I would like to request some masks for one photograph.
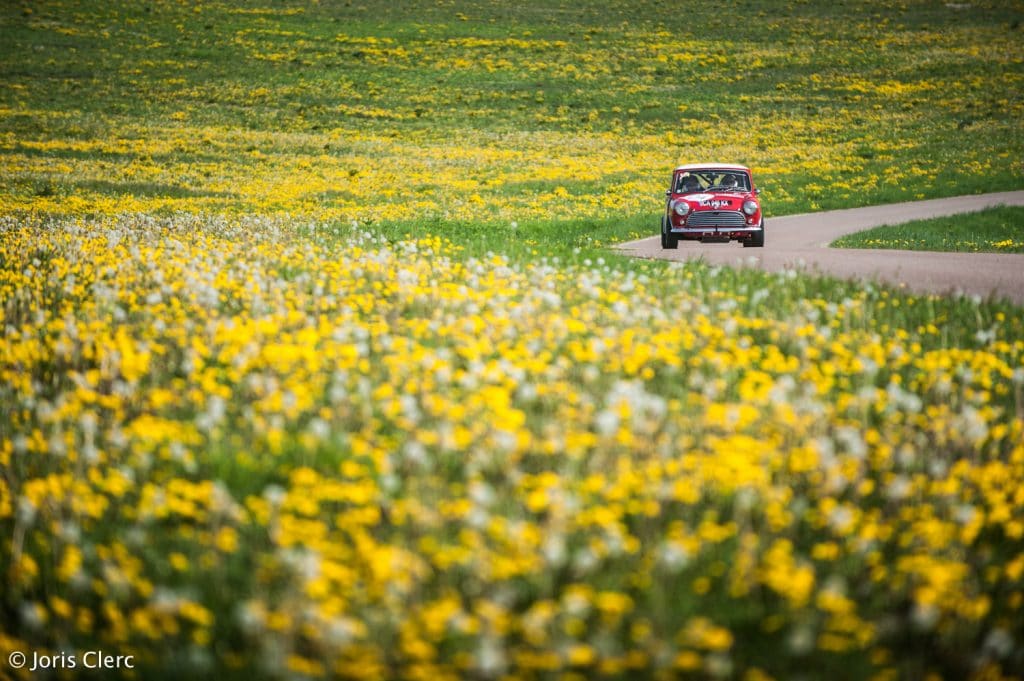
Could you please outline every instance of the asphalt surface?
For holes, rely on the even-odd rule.
[[[838,237],[882,225],[893,225],[915,220],[977,211],[999,205],[1024,205],[1024,191],[1012,191],[797,215],[766,219],[766,238],[764,248],[743,248],[737,241],[726,244],[704,244],[692,241],[680,241],[678,250],[662,250],[659,235],[617,245],[618,249],[636,257],[682,260],[702,258],[708,263],[745,267],[756,267],[770,271],[793,269],[841,278],[882,281],[919,292],[976,295],[982,298],[1005,298],[1024,306],[1024,254],[950,253],[898,250],[829,248],[828,244]]]

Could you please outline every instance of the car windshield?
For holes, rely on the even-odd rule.
[[[674,191],[678,193],[687,193],[711,191],[750,191],[750,180],[746,172],[735,170],[708,169],[706,170],[692,170],[681,172],[676,175]]]

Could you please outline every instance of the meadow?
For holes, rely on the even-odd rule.
[[[840,238],[833,243],[833,247],[850,248],[893,248],[912,250],[1007,253],[1024,253],[1024,208],[1003,206],[983,211],[950,217],[916,221],[895,225],[888,225]]]
[[[0,360],[0,678],[39,676],[11,665],[11,652],[48,654],[65,661],[55,678],[81,677],[84,650],[133,656],[120,678],[373,679],[1021,679],[1024,670],[1024,314],[1006,301],[923,295],[800,274],[627,260],[605,246],[653,233],[672,166],[709,157],[752,165],[771,215],[1022,187],[1024,31],[1018,4],[740,2],[727,12],[643,2],[532,2],[102,3],[63,1],[10,4],[0,10],[0,296],[4,332]]]

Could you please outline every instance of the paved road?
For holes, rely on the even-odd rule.
[[[1024,254],[939,253],[935,252],[869,249],[836,249],[827,247],[835,238],[876,226],[975,211],[998,205],[1024,205],[1024,191],[1005,192],[770,218],[766,221],[766,241],[763,249],[741,247],[738,243],[714,244],[680,241],[678,250],[662,250],[658,235],[616,246],[627,253],[640,257],[679,260],[702,258],[716,264],[759,267],[771,271],[791,268],[838,277],[866,280],[877,279],[921,292],[974,294],[984,297],[1003,297],[1024,305]]]

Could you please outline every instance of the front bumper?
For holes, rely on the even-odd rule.
[[[716,235],[752,233],[760,231],[761,227],[757,226],[731,227],[701,227],[697,228],[672,226],[669,232],[679,235]]]
[[[743,242],[752,241],[757,238],[756,234],[761,231],[762,226],[749,226],[723,227],[670,227],[670,233],[673,238],[691,241],[700,241],[704,243],[726,243],[732,241],[739,241]]]

